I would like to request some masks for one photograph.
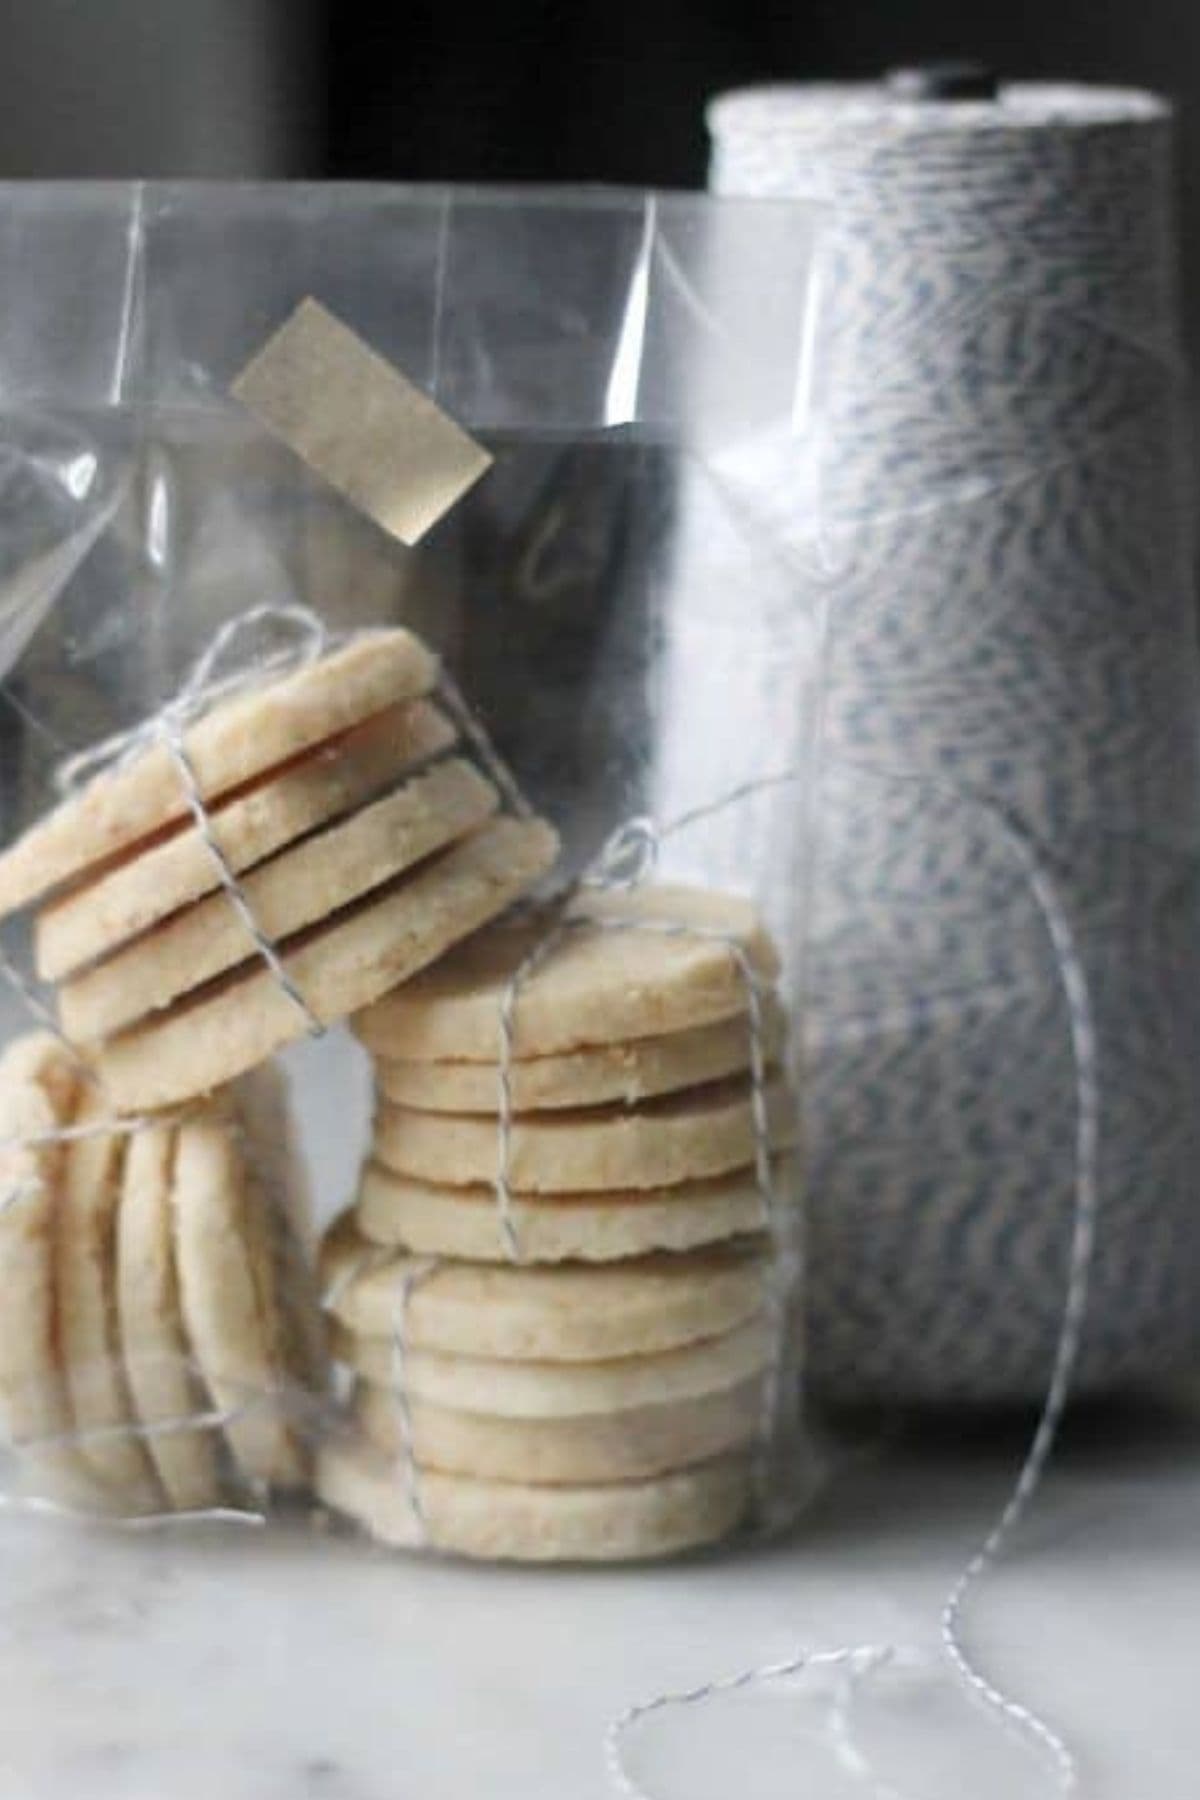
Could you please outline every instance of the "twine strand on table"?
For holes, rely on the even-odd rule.
[[[1100,1095],[1097,1039],[1090,987],[1075,932],[1056,883],[1025,824],[1004,805],[955,783],[916,775],[896,775],[895,780],[947,792],[979,809],[996,827],[1023,872],[1050,941],[1068,1017],[1075,1078],[1075,1198],[1070,1249],[1054,1366],[1033,1437],[1009,1497],[991,1530],[953,1584],[939,1616],[940,1639],[944,1655],[966,1691],[1046,1759],[1062,1796],[1078,1793],[1079,1763],[1063,1736],[1030,1706],[1008,1695],[978,1668],[961,1637],[967,1600],[1005,1554],[1042,1485],[1068,1403],[1086,1321],[1099,1198]],[[763,1685],[830,1663],[853,1670],[857,1684],[883,1669],[913,1660],[915,1653],[903,1646],[880,1643],[801,1652],[791,1657],[631,1704],[609,1724],[604,1741],[606,1765],[613,1788],[627,1800],[652,1800],[625,1766],[624,1741],[642,1719],[668,1708],[693,1705],[727,1692]],[[842,1746],[850,1727],[848,1696],[835,1714]]]

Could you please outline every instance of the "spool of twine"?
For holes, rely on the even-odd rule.
[[[815,481],[774,448],[761,458],[756,499],[798,549],[818,534],[830,573],[822,762],[811,939],[812,1018],[811,1375],[819,1391],[850,1398],[1025,1399],[1044,1394],[1061,1317],[1073,1194],[1073,1095],[1067,1025],[1048,947],[1028,885],[995,827],[995,808],[1018,821],[1054,873],[1083,952],[1099,1032],[1101,1186],[1098,1241],[1079,1383],[1095,1389],[1161,1371],[1194,1353],[1200,1319],[1200,744],[1183,367],[1177,325],[1169,108],[1149,94],[1023,85],[963,99],[894,86],[775,88],[728,94],[711,105],[712,187],[721,194],[817,197],[829,206],[813,386],[820,425]],[[692,737],[711,728],[684,708],[669,729]]]

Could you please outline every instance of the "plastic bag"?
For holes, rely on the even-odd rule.
[[[797,1064],[804,939],[804,834],[818,683],[818,564],[785,548],[748,503],[736,449],[754,431],[802,444],[811,214],[793,205],[729,206],[679,197],[144,186],[6,191],[0,496],[10,560],[3,590],[3,843],[0,900],[9,916],[10,1036],[31,1006],[52,1032],[13,1056],[81,1054],[80,1093],[51,1117],[32,1153],[20,1115],[6,1137],[14,1188],[0,1231],[20,1232],[23,1158],[43,1158],[42,1207],[58,1235],[43,1310],[73,1316],[53,1273],[73,1260],[72,1183],[91,1224],[90,1336],[64,1333],[40,1353],[58,1412],[12,1414],[21,1491],[87,1511],[91,1496],[55,1493],[44,1459],[82,1454],[112,1472],[109,1508],[143,1517],[314,1500],[386,1541],[528,1560],[654,1556],[791,1516],[812,1475],[798,1432],[801,1300]],[[310,301],[470,434],[492,463],[412,548],[334,486],[230,390],[273,335]],[[759,695],[758,717],[731,742],[694,747],[706,777],[680,813],[673,696],[698,679]],[[320,1312],[309,1235],[280,1091],[260,1150],[274,1183],[269,1204],[237,1161],[260,1151],[243,1095],[284,1058],[322,1232]],[[304,389],[320,435],[345,443],[367,428],[329,375]],[[198,1444],[221,1466],[209,1484],[167,1475]],[[134,1226],[152,1209],[156,1265],[147,1271]],[[274,1429],[295,1455],[273,1462],[257,1438]],[[230,1349],[255,1323],[259,1360]]]

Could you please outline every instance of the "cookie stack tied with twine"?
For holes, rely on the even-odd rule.
[[[505,771],[491,758],[489,780],[457,748],[460,728],[485,754],[488,746],[443,678],[424,645],[403,629],[360,634],[331,648],[318,618],[302,609],[260,607],[224,626],[175,700],[144,724],[67,765],[64,801],[0,856],[0,917],[33,904],[36,972],[57,985],[57,1027],[13,1045],[0,1073],[0,1312],[20,1322],[0,1353],[0,1392],[28,1486],[54,1502],[116,1512],[212,1510],[233,1490],[232,1473],[266,1488],[303,1486],[309,1457],[293,1418],[327,1393],[323,1327],[308,1266],[303,1175],[291,1149],[285,1087],[269,1064],[274,1052],[372,1000],[505,908],[553,863],[555,834],[530,816],[498,818]],[[301,626],[300,643],[264,664],[249,638],[261,624]],[[7,958],[0,967],[43,1023],[52,1015]]]
[[[58,1038],[41,1031],[13,1040],[0,1060],[0,1172],[6,1203],[0,1213],[0,1409],[24,1492],[75,1509],[135,1515],[203,1511],[253,1500],[265,1489],[299,1488],[308,1478],[309,1406],[318,1405],[328,1386],[324,1337],[308,1256],[307,1196],[279,1071],[260,1069],[182,1114],[115,1121],[93,1080]]]
[[[55,983],[61,1028],[94,1065],[115,1108],[129,1110],[177,1104],[252,1069],[281,1047],[364,1006],[502,910],[550,866],[557,847],[550,829],[533,819],[500,818],[497,787],[454,749],[457,729],[429,696],[440,675],[434,655],[404,629],[360,633],[332,650],[309,614],[299,664],[269,679],[243,671],[216,702],[222,661],[253,614],[220,633],[180,698],[117,748],[117,755],[0,858],[0,917],[36,901],[35,952],[38,976]]]
[[[373,1145],[354,1208],[328,1234],[322,1259],[335,1353],[355,1372],[354,1435],[321,1448],[318,1493],[387,1542],[529,1561],[659,1556],[725,1536],[748,1512],[778,1410],[795,1186],[793,1105],[779,1068],[785,1043],[774,948],[745,901],[696,889],[580,888],[561,913],[505,921],[486,930],[353,1021],[375,1062],[377,1105]]]

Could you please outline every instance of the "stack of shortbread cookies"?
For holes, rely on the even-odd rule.
[[[387,1541],[523,1559],[593,1559],[658,1555],[723,1536],[745,1512],[775,1336],[767,1300],[773,1240],[758,1169],[759,1127],[765,1125],[777,1205],[794,1200],[794,1113],[782,1074],[783,1015],[770,990],[778,968],[772,945],[745,901],[692,889],[651,887],[584,893],[559,927],[537,917],[490,926],[353,1021],[375,1061],[377,1105],[373,1142],[355,1206],[326,1238],[323,1267],[336,1354],[356,1373],[356,1435],[321,1448],[318,1493]],[[749,970],[761,1000],[754,1015],[764,1079],[754,1100]],[[513,980],[550,931],[554,939],[514,990]],[[510,1056],[502,1058],[502,1019],[508,1018]],[[507,1207],[494,1186],[503,1165]],[[512,1109],[500,1104],[503,1073]]]
[[[324,1387],[320,1313],[304,1272],[301,1184],[289,1151],[285,1096],[261,1070],[280,1048],[371,1003],[502,911],[552,867],[557,838],[541,821],[500,816],[497,789],[457,748],[455,728],[433,698],[437,659],[406,630],[366,633],[306,664],[229,691],[167,735],[151,730],[0,855],[0,917],[33,905],[36,972],[53,985],[63,1037],[18,1040],[0,1066],[0,1200],[0,1318],[11,1331],[0,1354],[0,1387],[13,1443],[29,1446],[27,1473],[124,1511],[207,1505],[227,1487],[214,1446],[225,1445],[244,1474],[266,1484],[298,1485],[306,1476],[296,1434],[278,1412]],[[196,1411],[230,1416],[222,1430],[165,1430],[165,1413],[184,1420]]]
[[[0,1406],[26,1491],[87,1510],[137,1513],[198,1509],[239,1502],[262,1488],[298,1488],[306,1482],[309,1461],[303,1404],[319,1400],[326,1387],[326,1348],[308,1256],[307,1190],[292,1137],[282,1076],[275,1069],[260,1069],[179,1115],[109,1131],[110,1109],[75,1057],[49,1032],[15,1039],[0,1059],[0,1179],[7,1204],[0,1213]]]
[[[114,1106],[126,1110],[172,1105],[227,1082],[317,1026],[342,1018],[380,996],[501,910],[548,869],[557,850],[553,833],[540,822],[499,817],[496,789],[453,747],[455,730],[428,696],[437,678],[436,659],[410,632],[367,633],[314,662],[215,705],[181,734],[187,769],[162,741],[101,774],[0,856],[0,915],[40,901],[35,927],[37,973],[55,984],[62,1028],[92,1061]],[[204,803],[207,824],[200,831],[189,805],[187,770]],[[288,978],[283,983],[261,955],[263,938],[277,949]],[[231,903],[214,846],[239,884],[242,906]]]

